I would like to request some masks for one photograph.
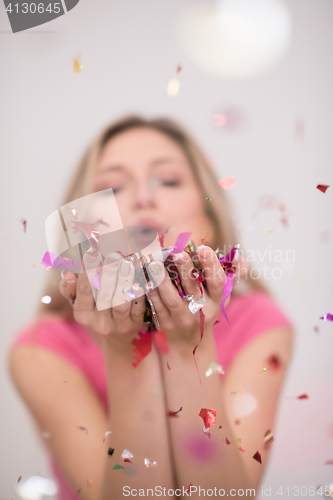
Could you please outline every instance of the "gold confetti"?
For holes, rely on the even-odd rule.
[[[205,198],[206,201],[212,201],[211,198],[207,198],[209,197]]]
[[[132,245],[134,241],[134,238],[132,238],[130,242],[131,244]]]
[[[269,428],[265,433],[264,437],[264,441],[266,444],[271,443],[275,440],[274,439],[272,431]]]
[[[173,97],[177,95],[179,91],[180,85],[180,81],[177,79],[171,79],[168,83],[167,90],[167,94],[169,97]]]
[[[236,390],[235,392],[231,392],[230,394],[236,394]]]
[[[239,438],[238,437],[237,442],[239,442],[240,445],[241,443],[241,438]]]
[[[64,382],[63,380],[63,383],[67,383],[67,378]]]
[[[17,482],[19,483],[22,477],[21,475],[20,477],[19,477]]]
[[[74,73],[80,73],[83,68],[83,67],[77,59],[75,59],[73,65],[73,69]]]

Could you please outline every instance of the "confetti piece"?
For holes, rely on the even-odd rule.
[[[130,463],[134,466],[133,462],[128,458],[126,458],[125,457],[124,462],[129,463]]]
[[[181,408],[179,410],[174,412],[170,411],[167,411],[167,416],[170,417],[178,417],[178,413],[182,411],[183,407],[179,407]]]
[[[240,445],[241,443],[241,438],[237,438],[237,440],[236,438],[237,442],[239,442]]]
[[[22,218],[20,222],[23,224],[24,233],[26,233],[27,224],[27,220],[23,219]]]
[[[199,415],[202,419],[204,423],[204,429],[209,429],[211,425],[215,424],[216,422],[216,411],[212,409],[206,409],[202,408],[200,411]]]
[[[333,460],[330,459],[326,461],[325,464],[326,465],[333,465]]]
[[[77,59],[75,59],[73,65],[73,69],[74,73],[80,73],[83,68],[83,67]]]
[[[177,238],[175,243],[174,248],[172,252],[174,254],[181,253],[183,252],[190,237],[192,233],[193,232],[187,232],[183,233],[180,233]]]
[[[107,454],[110,456],[112,456],[115,450],[116,449],[114,449],[110,447],[109,446]]]
[[[170,366],[168,362],[168,360],[166,364],[168,369],[171,370]]]
[[[46,295],[47,296],[43,296],[41,299],[41,302],[45,304],[50,304],[52,300],[52,298],[50,296]]]
[[[222,425],[220,425],[219,428],[220,430],[222,427]]]
[[[168,83],[167,89],[166,92],[169,97],[174,97],[178,94],[180,86],[180,81],[177,79],[171,79]]]
[[[303,394],[299,396],[296,398],[302,400],[306,399],[309,399],[309,396],[307,394]]]
[[[274,354],[268,358],[267,362],[270,367],[269,369],[273,369],[275,371],[279,370],[281,367],[282,363],[278,356]]]
[[[325,321],[333,321],[333,315],[329,313],[319,318],[320,319],[321,319]]]
[[[227,445],[230,445],[232,443],[228,440],[227,436],[225,440],[225,441]]]
[[[271,233],[273,230],[273,228],[269,227],[268,227],[264,229],[264,232],[267,233]]]
[[[147,458],[145,458],[144,461],[144,463],[146,467],[150,467],[157,466],[157,462],[155,461],[151,461]]]
[[[225,373],[222,367],[222,366],[215,362],[211,362],[208,369],[205,374],[206,376],[207,377],[213,374],[217,374],[218,373],[223,374]]]
[[[67,383],[67,378],[64,382],[63,380],[63,383]]]
[[[15,489],[18,495],[22,499],[37,500],[41,500],[45,495],[49,496],[53,496],[58,493],[58,489],[57,485],[53,480],[49,479],[39,476],[30,476],[26,481],[21,481],[16,485]]]
[[[72,208],[71,211],[74,217],[77,219],[78,210],[74,208]]]
[[[261,455],[258,451],[253,455],[252,459],[253,458],[254,459],[261,464],[262,464]]]
[[[90,236],[97,244],[99,241],[99,231],[96,231],[94,230],[90,232]]]
[[[320,331],[318,326],[314,326],[313,329],[315,333],[319,333],[319,331]]]
[[[113,432],[111,431],[106,431],[105,436],[105,437]]]
[[[274,440],[273,434],[271,430],[269,429],[265,432],[264,437],[264,441],[266,450],[270,445],[271,445]]]
[[[236,394],[238,392],[236,391],[232,392],[229,393],[231,394]]]
[[[96,274],[96,275],[90,282],[92,286],[98,290],[99,290],[100,286],[100,284],[101,274]]]
[[[182,68],[179,64],[177,67],[177,73],[179,73],[182,69]]]
[[[211,326],[214,326],[220,323],[220,320],[216,320],[214,324]]]
[[[218,182],[221,187],[227,190],[229,190],[233,185],[236,181],[233,177],[225,177],[227,178],[220,179]]]
[[[238,448],[241,452],[245,452],[246,450],[241,447],[238,447]]]
[[[267,370],[268,369],[264,367],[259,373],[266,372]]]
[[[88,434],[88,431],[85,427],[81,426],[76,426],[78,427],[76,428],[81,430],[87,434]]]
[[[152,348],[152,332],[144,333],[140,332],[139,334],[140,338],[138,339],[133,339],[132,344],[135,348],[134,349],[134,353],[135,359],[132,365],[135,369],[141,361],[151,352]]]
[[[22,477],[21,475],[18,479],[17,483],[19,483],[22,478]]]
[[[318,184],[316,188],[322,192],[325,193],[326,191],[326,190],[331,186],[327,185]]]
[[[191,495],[191,487],[193,486],[192,482],[190,485],[189,483],[188,489],[187,487],[186,493],[190,493]]]
[[[118,464],[117,464],[113,467],[113,471],[114,470],[124,469],[124,467]]]
[[[123,453],[122,451],[121,457],[125,459],[128,458],[133,458],[134,456],[129,450],[125,449],[124,449]]]
[[[206,201],[212,201],[211,198],[207,198],[209,197],[205,198]]]
[[[224,126],[227,122],[228,120],[227,116],[223,114],[215,114],[214,117],[214,123],[215,127],[220,127]]]

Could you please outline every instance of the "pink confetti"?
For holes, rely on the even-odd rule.
[[[87,434],[88,434],[88,431],[85,427],[81,426],[76,426],[78,427],[76,428],[81,430]]]
[[[192,233],[191,232],[187,232],[185,233],[180,233],[176,240],[174,248],[172,252],[173,253],[175,254],[183,252],[186,246],[187,242],[189,238]]]
[[[220,179],[218,182],[221,187],[227,190],[229,190],[236,181],[233,177],[225,177],[227,178]]]
[[[296,398],[302,400],[306,399],[309,399],[309,396],[307,394],[303,394],[299,396]]]
[[[212,409],[208,409],[202,408],[200,411],[199,415],[202,419],[204,423],[204,433],[206,430],[207,432],[211,425],[212,425],[216,423],[216,411]]]
[[[74,208],[72,208],[71,211],[73,215],[75,218],[76,220],[77,218],[78,210]]]
[[[228,118],[226,115],[222,114],[218,114],[214,115],[214,123],[215,127],[222,127],[227,123],[228,119]]]
[[[333,460],[330,459],[326,461],[325,464],[326,465],[333,465]]]
[[[90,236],[97,244],[99,241],[99,232],[94,230],[92,232],[91,230]]]
[[[333,315],[329,313],[319,318],[325,321],[333,321]]]
[[[245,452],[247,450],[243,449],[241,446],[237,448],[242,452]]]
[[[94,289],[95,287],[98,291],[100,287],[100,283],[101,275],[99,274],[97,274],[90,282],[94,287]]]

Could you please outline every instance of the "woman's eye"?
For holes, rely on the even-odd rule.
[[[178,181],[161,181],[162,185],[169,187],[175,187],[180,185],[180,182]]]

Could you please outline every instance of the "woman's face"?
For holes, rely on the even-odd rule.
[[[205,200],[197,184],[191,167],[181,148],[171,139],[162,133],[150,128],[136,128],[121,133],[106,144],[97,165],[94,190],[101,191],[109,188],[113,189],[120,214],[123,224],[129,226],[149,226],[163,233],[170,228],[165,236],[164,245],[168,246],[173,244],[179,233],[188,231],[192,232],[191,238],[195,241],[204,237],[210,241],[213,228],[210,219],[205,215],[204,206]],[[148,237],[149,230],[142,230],[144,236],[145,231]]]

